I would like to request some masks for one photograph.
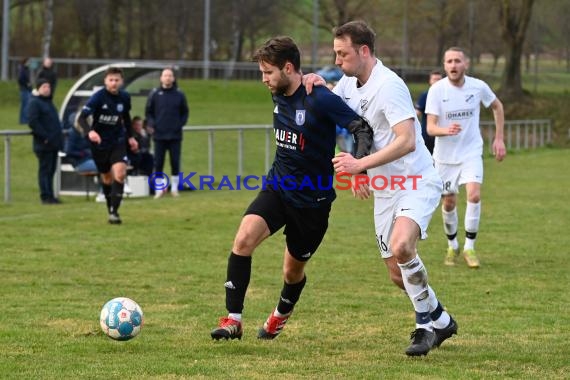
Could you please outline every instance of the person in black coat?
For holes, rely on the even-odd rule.
[[[38,173],[38,180],[40,192],[40,196],[42,204],[56,204],[61,203],[58,199],[54,197],[53,184],[53,178],[55,173],[57,161],[58,151],[63,148],[63,138],[62,129],[57,110],[52,101],[50,83],[44,79],[39,79],[36,85],[37,95],[33,96],[28,107],[28,113],[29,125],[32,130],[33,140],[33,150],[38,159],[39,166]]]
[[[29,58],[23,58],[18,66],[18,83],[20,95],[20,102],[19,123],[23,125],[28,124],[28,107],[31,95],[32,88],[31,83],[30,70],[28,64]]]
[[[189,114],[189,110],[186,98],[183,92],[177,88],[173,69],[167,68],[161,72],[160,82],[161,86],[152,91],[147,101],[145,113],[148,124],[149,130],[153,136],[154,142],[155,172],[162,172],[163,168],[166,151],[169,150],[171,169],[171,193],[174,197],[178,195],[181,149],[183,134],[182,130],[188,119]],[[164,194],[165,190],[156,191],[155,198],[158,198]]]
[[[55,91],[57,83],[57,75],[53,68],[53,62],[51,58],[45,57],[43,61],[42,67],[37,76],[37,80],[44,79],[50,83],[51,87],[51,97],[53,98]]]

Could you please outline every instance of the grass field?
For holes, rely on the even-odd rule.
[[[333,207],[329,231],[322,245],[307,267],[308,283],[295,312],[281,336],[274,341],[257,341],[256,332],[276,303],[281,286],[283,236],[279,233],[265,242],[254,255],[252,280],[246,300],[244,337],[241,341],[213,342],[208,333],[224,312],[224,287],[227,256],[242,213],[256,193],[249,191],[186,191],[177,199],[126,199],[121,209],[123,226],[107,226],[104,206],[80,197],[66,197],[62,206],[39,206],[35,176],[36,162],[28,136],[13,140],[13,203],[0,203],[0,379],[185,379],[189,378],[286,379],[374,379],[378,378],[449,379],[565,379],[570,371],[570,317],[563,297],[570,282],[570,268],[567,262],[570,219],[568,201],[570,150],[555,149],[513,153],[501,165],[486,157],[481,229],[477,246],[482,263],[480,270],[471,270],[462,264],[450,269],[442,264],[445,246],[440,213],[436,211],[430,227],[430,238],[420,244],[420,253],[428,269],[431,284],[460,325],[459,334],[425,357],[412,359],[403,354],[414,326],[414,314],[409,301],[389,280],[377,253],[372,220],[372,202],[356,201],[345,191],[339,193]],[[134,298],[143,308],[146,323],[140,336],[129,342],[115,342],[102,335],[97,318],[104,302],[118,295]],[[235,173],[235,136],[217,137],[216,175]],[[185,139],[183,170],[205,171],[203,138]],[[257,142],[260,136],[253,133],[245,137],[248,148],[247,173],[258,174],[263,171]],[[248,117],[258,124],[271,107],[270,100],[250,110]],[[223,124],[232,117],[225,112],[209,111]],[[0,115],[16,112],[16,106],[1,108]],[[240,108],[234,104],[222,108],[236,111]],[[203,109],[211,109],[204,100]],[[460,219],[465,209],[462,201]]]

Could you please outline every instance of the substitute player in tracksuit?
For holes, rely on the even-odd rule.
[[[105,196],[108,210],[108,223],[113,224],[121,224],[121,219],[118,213],[122,198],[127,165],[127,139],[131,150],[137,152],[138,144],[133,136],[130,113],[131,105],[130,95],[125,91],[120,89],[123,83],[123,74],[121,68],[111,67],[105,72],[104,83],[105,87],[92,95],[81,111],[77,121],[86,132],[91,143],[92,154],[98,170],[101,175],[103,192]],[[92,117],[91,123],[87,120]]]
[[[317,89],[309,97],[301,82],[300,53],[293,40],[288,37],[279,37],[268,40],[255,54],[253,59],[258,62],[263,81],[273,94],[274,107],[274,127],[277,145],[275,159],[266,179],[265,186],[247,209],[235,238],[228,262],[227,277],[225,284],[227,316],[220,318],[219,325],[210,333],[213,339],[242,339],[242,314],[245,296],[251,276],[252,256],[255,248],[270,235],[285,227],[286,243],[283,266],[284,283],[278,303],[258,332],[258,339],[273,339],[281,332],[302,292],[306,279],[304,268],[308,260],[314,255],[326,232],[331,205],[336,196],[332,184],[333,169],[331,161],[335,152],[337,124],[350,130],[356,138],[356,155],[362,157],[368,153],[372,140],[372,131],[368,124],[353,111],[337,96],[324,87]]]

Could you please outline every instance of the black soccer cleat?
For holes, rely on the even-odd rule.
[[[451,318],[449,323],[447,327],[440,329],[434,328],[435,338],[434,347],[438,347],[446,340],[457,334],[458,328],[458,326],[454,319],[450,317]]]
[[[410,336],[412,341],[411,345],[405,351],[406,355],[411,356],[416,356],[427,355],[427,354],[433,346],[436,338],[434,332],[419,328],[412,332]]]
[[[211,331],[211,335],[212,339],[218,340],[223,339],[227,340],[230,339],[241,339],[243,333],[242,326],[241,322],[226,317],[222,317],[219,322],[218,327]]]
[[[122,223],[122,221],[118,213],[110,213],[108,219],[108,223],[117,225]]]

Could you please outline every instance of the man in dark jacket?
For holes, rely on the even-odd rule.
[[[18,83],[20,94],[20,104],[19,123],[23,125],[28,124],[28,107],[31,95],[32,86],[31,85],[30,70],[28,66],[28,58],[23,58],[20,63],[18,67]]]
[[[56,73],[53,69],[53,63],[50,57],[45,57],[43,61],[42,67],[37,76],[37,80],[44,79],[50,83],[51,87],[51,97],[53,98],[55,91],[57,83],[57,77]]]
[[[61,203],[58,199],[54,197],[53,184],[53,178],[55,173],[58,153],[63,147],[63,138],[61,125],[57,111],[51,99],[51,87],[49,82],[44,79],[39,79],[36,84],[37,96],[32,96],[28,109],[28,113],[29,125],[32,130],[33,138],[33,149],[38,159],[39,164],[38,179],[41,200],[42,204],[57,204]]]
[[[169,151],[171,170],[171,192],[173,196],[178,196],[181,148],[183,134],[182,129],[188,120],[189,110],[185,95],[176,87],[174,72],[172,68],[167,68],[162,71],[160,79],[161,86],[153,90],[149,96],[146,107],[146,117],[148,124],[149,130],[153,132],[155,147],[155,168],[156,172],[162,172],[163,170],[165,155],[167,150]],[[164,194],[166,190],[157,190],[154,198],[159,198]]]

